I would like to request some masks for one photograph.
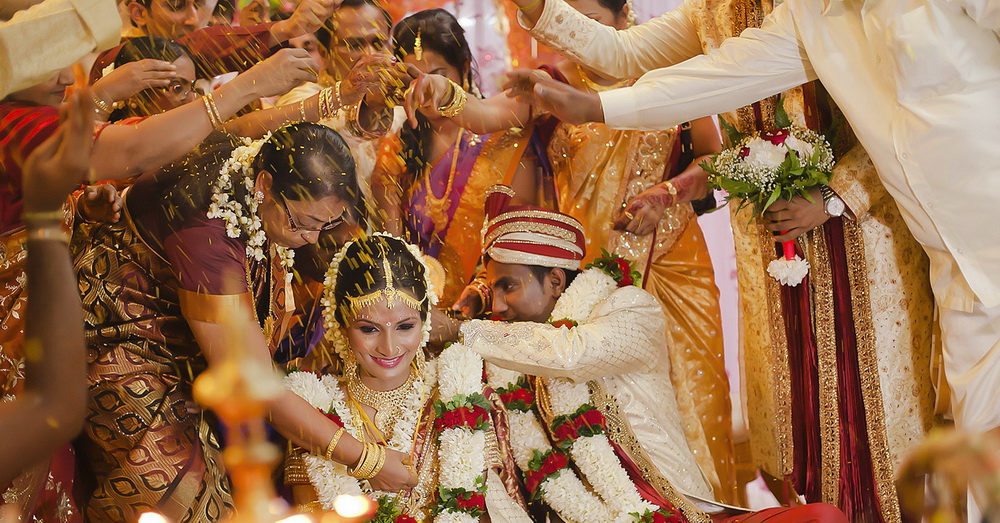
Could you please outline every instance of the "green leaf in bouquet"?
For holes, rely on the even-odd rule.
[[[782,97],[775,105],[774,124],[777,129],[782,129],[791,127],[792,123],[784,107],[784,97]]]
[[[727,140],[729,146],[734,146],[739,143],[749,135],[747,135],[742,133],[732,125],[727,122],[724,117],[719,117],[720,125]]]
[[[769,196],[761,211],[762,212],[769,208],[781,195],[782,190],[780,185],[776,186]]]

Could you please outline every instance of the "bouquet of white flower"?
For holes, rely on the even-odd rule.
[[[713,187],[728,192],[727,199],[740,199],[739,209],[749,204],[754,206],[754,217],[758,217],[779,198],[790,199],[798,195],[812,201],[809,190],[829,183],[834,162],[832,149],[823,136],[807,129],[787,127],[733,140],[735,146],[722,151],[700,165],[710,174],[709,182]],[[792,241],[783,242],[784,259],[772,261],[768,268],[769,273],[784,285],[794,286],[799,284],[808,272],[808,263],[797,256]]]

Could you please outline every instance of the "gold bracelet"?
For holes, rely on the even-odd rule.
[[[459,115],[464,110],[467,100],[467,94],[460,86],[449,79],[449,83],[452,88],[453,94],[449,102],[444,105],[437,108],[438,112],[443,116],[447,118],[453,118]]]
[[[202,97],[203,102],[209,119],[213,129],[217,130],[221,127],[222,123],[213,110],[214,103],[211,97],[211,92]]]
[[[379,465],[380,461],[384,464],[385,457],[383,454],[384,448],[375,443],[365,443],[364,459],[362,465],[353,471],[348,472],[357,479],[369,479],[374,476],[374,471]]]
[[[672,182],[668,180],[661,183],[668,189],[668,194],[672,196],[672,197],[676,197],[678,193],[678,192],[676,188],[672,183]]]
[[[26,241],[58,241],[68,245],[70,241],[70,235],[63,230],[61,226],[50,225],[43,227],[28,227],[26,234]]]
[[[299,108],[301,119],[300,121],[304,122],[308,120],[305,107],[305,99],[302,99],[299,104]]]
[[[379,451],[378,460],[374,468],[368,476],[368,479],[375,478],[373,477],[377,476],[382,469],[386,461],[387,457],[387,451],[386,447],[378,446]]]
[[[359,104],[349,105],[344,108],[348,111],[345,117],[348,128],[353,135],[358,138],[364,140],[373,140],[381,137],[384,135],[365,129],[360,122],[360,102]]]
[[[112,112],[114,107],[110,106],[99,97],[93,93],[92,98],[97,109],[98,114],[102,114],[108,115]]]
[[[522,11],[529,11],[533,9],[539,5],[542,1],[543,0],[536,0],[529,5],[524,7],[518,5],[518,9]]]
[[[364,469],[368,457],[369,449],[369,443],[362,442],[362,450],[357,463],[355,467],[348,469],[348,474],[356,478],[360,478],[361,477],[359,473]]]
[[[22,220],[26,222],[47,222],[56,221],[61,223],[65,217],[65,212],[61,209],[52,211],[30,212],[23,213]]]
[[[334,451],[342,436],[346,433],[346,429],[344,427],[340,427],[334,435],[328,445],[325,452],[324,456],[327,461],[332,461],[332,456]]]

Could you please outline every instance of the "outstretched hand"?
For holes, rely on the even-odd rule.
[[[152,59],[142,59],[134,62],[130,62],[117,67],[107,75],[94,82],[92,89],[95,95],[101,100],[110,104],[116,102],[123,101],[148,88],[166,87],[177,77],[176,66],[168,61]]]
[[[302,0],[288,19],[276,23],[276,28],[271,31],[276,32],[281,41],[316,32],[332,15],[340,6],[343,0]]]
[[[637,195],[629,203],[618,218],[613,222],[613,229],[621,231],[627,231],[642,236],[652,233],[663,216],[666,209],[676,203],[675,195],[672,195],[665,184],[661,183],[652,186]]]
[[[450,87],[447,77],[435,74],[426,74],[420,73],[405,92],[404,106],[409,124],[413,128],[417,128],[417,120],[416,115],[418,111],[429,112],[434,115],[439,114],[437,108],[443,106],[446,98],[450,93]]]
[[[91,90],[85,87],[73,89],[60,109],[60,126],[54,134],[43,142],[28,156],[24,166],[24,209],[26,213],[37,212],[51,212],[59,209],[69,194],[87,178],[93,141],[94,123],[94,111]]]
[[[604,113],[598,93],[580,91],[569,85],[554,79],[542,70],[522,70],[509,72],[503,89],[508,90],[507,95],[528,101],[540,112],[547,112],[564,122],[572,124],[580,124],[588,122],[604,122]]]
[[[353,105],[359,103],[364,99],[373,104],[391,106],[401,97],[400,93],[416,74],[415,67],[396,61],[393,57],[380,53],[363,56],[350,71],[341,85],[341,92],[342,100],[345,105]]]

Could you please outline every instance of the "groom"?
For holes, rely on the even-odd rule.
[[[669,374],[670,364],[666,348],[666,320],[655,297],[633,285],[602,289],[579,268],[587,242],[580,224],[572,217],[554,211],[532,207],[510,207],[513,191],[507,186],[495,186],[487,192],[483,252],[489,285],[493,295],[493,312],[504,321],[471,320],[459,323],[436,317],[437,328],[451,333],[442,337],[458,340],[496,366],[544,378],[562,378],[590,384],[593,405],[598,406],[608,419],[622,419],[622,434],[615,438],[625,455],[641,469],[644,480],[655,487],[666,485],[666,491],[675,489],[691,498],[715,499],[686,442]],[[793,509],[773,509],[759,515],[787,517],[789,521],[846,521],[836,508],[824,505],[812,505]],[[552,326],[553,310],[560,314],[570,311],[580,320],[571,328]],[[691,519],[699,511],[690,507],[683,512]],[[756,515],[741,517],[740,521],[756,521]],[[584,286],[573,286],[578,277]],[[564,296],[573,303],[559,302]]]

